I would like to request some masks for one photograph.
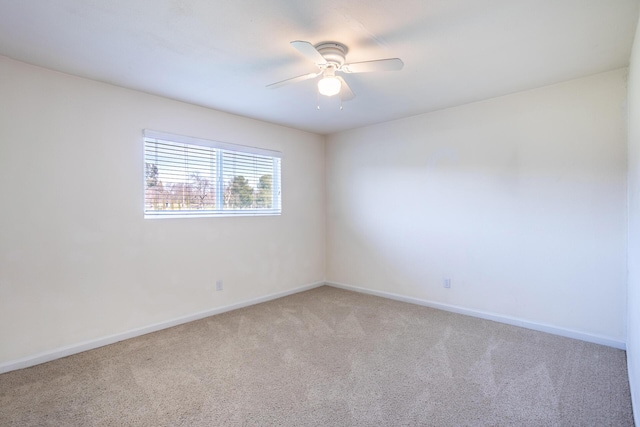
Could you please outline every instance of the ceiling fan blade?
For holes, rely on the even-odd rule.
[[[311,43],[304,41],[293,41],[289,43],[306,57],[314,62],[318,66],[325,65],[328,63],[325,59]]]
[[[390,59],[385,59],[345,64],[341,67],[341,71],[348,73],[360,73],[382,71],[394,71],[403,69],[404,64],[402,60],[398,58],[388,58]]]
[[[339,76],[337,76],[341,83],[340,97],[342,101],[347,101],[351,100],[355,98],[355,95],[351,89],[343,78]]]
[[[268,88],[274,89],[288,84],[306,80],[309,79],[314,78],[320,75],[322,73],[321,71],[316,73],[311,73],[295,77],[280,81],[266,86]]]

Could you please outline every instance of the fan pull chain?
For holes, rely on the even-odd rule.
[[[338,96],[339,100],[339,110],[342,111],[343,111],[343,101],[341,92]],[[317,93],[317,110],[320,110],[320,95],[321,94]]]

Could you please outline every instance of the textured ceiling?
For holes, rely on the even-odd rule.
[[[142,91],[313,132],[326,134],[520,91],[627,66],[638,15],[638,0],[327,0],[312,2],[292,0],[247,0],[225,1],[197,0],[0,0],[0,54],[33,64]],[[398,56],[406,63],[403,71],[343,75],[357,96],[340,111],[338,99],[318,97],[314,79],[271,90],[265,85],[316,70],[315,66],[288,44],[292,39],[313,42],[338,41],[348,45],[347,63]]]

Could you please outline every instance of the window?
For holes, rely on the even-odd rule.
[[[145,130],[144,136],[145,188],[144,218],[225,216],[236,215],[279,215],[281,211],[280,170],[281,156],[280,152],[219,142],[205,140]]]

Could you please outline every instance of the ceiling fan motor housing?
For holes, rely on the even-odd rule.
[[[328,63],[334,65],[336,69],[340,68],[344,64],[346,55],[349,49],[344,45],[340,43],[334,42],[325,42],[316,45],[315,47],[318,52],[323,56]]]

